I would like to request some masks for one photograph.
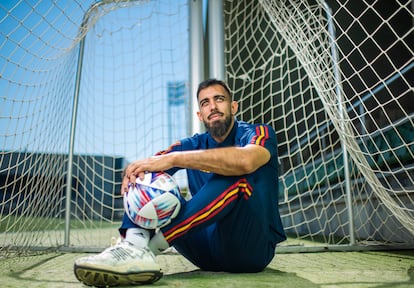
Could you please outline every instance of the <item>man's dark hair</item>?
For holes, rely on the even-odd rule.
[[[200,91],[211,86],[215,85],[219,85],[223,87],[226,91],[230,97],[231,101],[233,98],[232,94],[229,89],[225,82],[217,79],[211,78],[212,79],[208,79],[200,83],[197,90],[197,99],[198,99]]]

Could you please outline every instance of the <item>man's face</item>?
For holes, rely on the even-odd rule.
[[[231,100],[231,98],[223,87],[219,85],[213,85],[200,91],[198,98],[199,107],[199,111],[197,114],[199,118],[204,124],[206,129],[216,141],[221,142],[227,137],[234,122],[234,117],[238,107],[237,102]]]

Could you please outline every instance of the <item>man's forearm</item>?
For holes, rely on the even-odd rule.
[[[169,155],[172,159],[173,166],[182,168],[206,171],[227,176],[232,176],[248,174],[253,172],[266,163],[270,158],[270,153],[265,148],[254,145],[249,146],[251,147],[229,147],[204,150],[199,150],[178,152],[174,152]]]

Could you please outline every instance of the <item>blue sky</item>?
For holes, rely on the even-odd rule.
[[[167,109],[167,83],[173,81],[188,81],[188,11],[187,0],[175,1],[144,1],[144,5],[109,12],[99,20],[87,34],[81,85],[75,149],[75,153],[102,154],[124,156],[130,160],[151,155],[169,145],[172,139],[180,138],[187,135],[186,125],[189,112],[178,106]],[[45,0],[0,4],[0,150],[66,153],[68,149],[69,131],[78,48],[75,38],[85,11],[93,1],[49,1]],[[127,27],[126,32],[118,33],[121,27]]]

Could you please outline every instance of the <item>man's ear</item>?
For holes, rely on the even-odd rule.
[[[200,112],[201,111],[197,111],[197,115],[199,120],[202,122],[203,121],[202,116]]]
[[[238,110],[238,102],[234,101],[232,101],[231,106],[231,111],[233,117],[237,112]]]

